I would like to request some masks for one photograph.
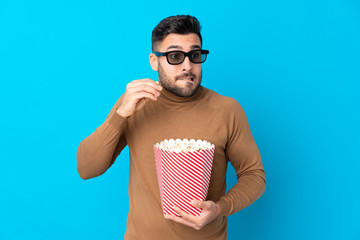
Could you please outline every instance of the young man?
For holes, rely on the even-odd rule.
[[[231,98],[222,96],[201,86],[202,74],[202,64],[209,52],[202,49],[202,40],[199,21],[194,17],[181,15],[169,17],[161,21],[152,32],[152,41],[153,51],[149,56],[151,68],[159,73],[159,83],[149,79],[136,80],[129,83],[126,90],[113,107],[104,123],[80,143],[77,154],[77,168],[81,178],[88,179],[101,175],[111,166],[124,147],[128,144],[130,153],[129,194],[129,209],[125,239],[226,239],[227,216],[247,207],[262,195],[265,190],[266,181],[260,153],[254,140],[244,111],[238,102]],[[181,217],[163,216],[154,157],[153,144],[170,138],[177,139],[203,139],[215,144],[215,153],[208,193],[206,201],[193,201],[193,206],[202,208],[201,215],[195,217],[184,212],[176,206],[174,208]],[[229,160],[237,174],[237,184],[226,193],[226,171]]]

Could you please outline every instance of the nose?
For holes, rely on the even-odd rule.
[[[182,70],[184,71],[188,71],[192,69],[192,64],[188,56],[186,56],[182,64]]]

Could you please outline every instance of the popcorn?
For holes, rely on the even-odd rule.
[[[201,212],[201,208],[196,208],[191,205],[191,200],[200,200],[205,201],[209,186],[215,149],[215,145],[204,140],[172,139],[166,139],[154,145],[154,152],[159,189],[161,197],[162,209],[164,215],[170,215],[179,216],[173,208],[174,204],[187,213],[195,216],[199,216]]]
[[[158,143],[155,144],[155,147],[159,149],[170,151],[178,153],[181,152],[189,152],[207,150],[213,149],[215,148],[214,144],[210,144],[212,143],[205,141],[207,140],[200,140],[200,139],[196,141],[193,139],[189,140],[187,139],[183,139],[183,140],[179,139],[173,140],[175,139],[170,139],[168,140],[166,139]]]

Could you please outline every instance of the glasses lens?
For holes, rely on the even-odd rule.
[[[205,62],[205,61],[207,57],[207,53],[202,53],[201,56],[201,62]]]
[[[200,63],[201,61],[201,52],[200,50],[198,51],[192,51],[190,56],[190,60],[195,63]]]
[[[207,54],[203,52],[200,50],[195,50],[197,51],[193,51],[190,56],[190,60],[194,63],[203,63],[206,59]]]
[[[177,64],[183,61],[184,57],[184,54],[181,52],[172,52],[167,55],[168,61],[172,64]]]

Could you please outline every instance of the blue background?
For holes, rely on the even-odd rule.
[[[133,3],[117,1],[32,1],[0,0],[0,137],[0,158],[1,162],[0,187],[0,239],[122,239],[125,231],[128,208],[128,174],[129,158],[127,147],[109,170],[99,177],[85,181],[80,178],[76,170],[76,151],[80,142],[102,124],[113,105],[125,90],[126,84],[132,80],[150,77],[156,81],[157,73],[152,71],[148,62],[148,55],[151,50],[151,32],[160,20],[170,15],[189,14],[196,16],[202,24],[203,47],[212,51],[203,67],[203,85],[220,93],[237,99],[246,112],[252,132],[262,155],[267,178],[267,189],[263,196],[251,206],[229,217],[228,239],[360,239],[359,220],[359,200],[360,190],[358,182],[359,157],[360,3],[355,0],[286,0],[222,1],[138,1]],[[230,164],[227,180],[230,188],[237,180]]]

